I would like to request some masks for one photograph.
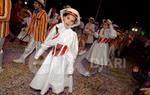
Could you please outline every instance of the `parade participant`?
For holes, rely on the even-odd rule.
[[[76,10],[72,8],[67,8],[60,11],[60,13],[62,22],[58,24],[55,25],[49,33],[46,39],[39,50],[35,55],[35,60],[38,60],[40,57],[48,47],[52,47],[52,48],[46,58],[42,64],[40,68],[34,77],[30,85],[33,89],[41,90],[40,94],[41,93],[43,95],[51,88],[53,93],[58,94],[64,91],[65,87],[68,87],[70,93],[72,92],[72,88],[73,82],[72,76],[74,69],[74,64],[76,57],[78,53],[78,39],[77,35],[71,28],[79,25],[80,23],[80,16],[77,10]],[[52,38],[52,34],[56,34],[53,36]]]
[[[29,33],[31,37],[29,42],[26,48],[25,49],[24,53],[22,54],[20,58],[13,60],[13,62],[18,63],[25,63],[25,60],[34,50],[36,47],[36,52],[41,46],[41,45],[44,41],[46,37],[47,25],[47,14],[45,10],[43,9],[44,7],[44,0],[34,0],[34,4],[33,4],[35,9],[32,16],[31,21],[31,23],[30,23],[28,28],[27,29],[28,35]]]
[[[94,23],[95,21],[93,17],[90,17],[89,20],[89,22],[85,25],[84,32],[87,36],[86,45],[87,48],[91,48],[90,47],[94,41],[94,35],[93,37],[95,30],[95,24]]]
[[[3,70],[2,68],[3,56],[3,48],[2,50],[3,47],[3,43],[4,45],[5,38],[9,33],[9,23],[11,11],[11,0],[0,0],[0,72],[4,71]]]
[[[59,13],[58,15],[57,11],[55,7],[54,7],[50,8],[50,9],[48,13],[48,18],[49,30],[56,24],[59,22]]]
[[[91,64],[92,67],[94,63],[95,64],[98,65],[99,69],[100,72],[101,70],[101,66],[104,67],[102,66],[107,66],[108,62],[108,47],[109,49],[108,43],[110,40],[111,39],[115,38],[117,35],[116,31],[114,30],[112,26],[112,22],[109,20],[104,20],[103,22],[103,26],[101,30],[100,31],[98,40],[95,41],[88,52],[87,56],[86,57],[86,58]]]

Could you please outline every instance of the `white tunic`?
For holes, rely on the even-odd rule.
[[[49,47],[57,45],[58,43],[63,45],[67,45],[68,49],[66,53],[62,56],[54,56],[52,53],[52,51],[50,51],[42,65],[38,71],[30,84],[30,85],[32,88],[41,90],[41,94],[45,94],[50,87],[51,87],[53,92],[55,93],[59,93],[63,91],[64,89],[64,87],[69,87],[69,91],[72,92],[72,88],[73,82],[72,76],[69,76],[68,78],[68,74],[73,74],[74,69],[73,65],[78,52],[78,41],[76,33],[74,32],[70,29],[65,29],[65,28],[62,23],[57,25],[56,25],[52,30],[46,39],[40,50],[36,53],[35,58],[37,58]],[[58,27],[58,30],[60,34],[57,38],[53,39],[53,40],[51,39],[53,35],[56,31],[56,26]]]
[[[87,60],[92,63],[100,65],[107,65],[108,63],[108,43],[99,43],[98,44],[97,39],[93,44],[88,52],[87,56],[86,57]],[[103,29],[103,27],[100,31],[99,35],[102,35],[100,34],[104,33],[103,36],[99,36],[102,38],[115,38],[117,35],[116,31],[114,30],[112,26],[108,29]]]

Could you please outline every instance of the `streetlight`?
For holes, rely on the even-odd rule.
[[[138,28],[134,27],[131,29],[133,32],[137,32],[138,30]]]

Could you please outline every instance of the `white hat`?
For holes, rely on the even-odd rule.
[[[74,24],[71,26],[69,27],[74,27],[80,25],[80,16],[78,11],[72,8],[65,8],[66,9],[62,9],[60,12],[62,22],[64,22],[63,20],[63,16],[65,13],[69,13],[73,14],[73,17],[74,15],[77,19],[75,23],[76,24]]]
[[[44,0],[34,0],[40,3],[44,8],[45,4]]]

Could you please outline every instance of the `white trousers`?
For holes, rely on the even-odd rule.
[[[30,38],[29,42],[26,48],[25,49],[24,53],[22,54],[21,58],[26,59],[32,52],[33,54],[34,49],[36,49],[36,53],[38,51],[41,46],[42,43],[40,42],[36,42],[33,37],[31,38]]]
[[[5,38],[1,38],[0,36],[0,69],[2,67],[3,57],[3,48],[2,50],[3,47],[3,43],[4,45]]]

